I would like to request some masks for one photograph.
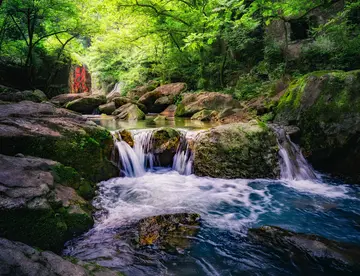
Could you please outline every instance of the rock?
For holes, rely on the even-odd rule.
[[[116,110],[116,106],[114,102],[109,102],[109,103],[102,105],[99,106],[99,109],[100,113],[108,115],[110,115]]]
[[[57,108],[49,103],[36,103],[23,101],[19,103],[13,104],[2,105],[0,109],[0,154],[15,155],[18,153],[45,158],[57,161],[67,166],[75,168],[80,174],[84,178],[93,182],[105,180],[118,175],[118,169],[109,161],[113,147],[113,140],[110,132],[88,120],[82,116],[65,109]]]
[[[174,117],[175,115],[176,110],[177,106],[175,105],[169,105],[165,110],[160,113],[160,115],[168,117]]]
[[[187,93],[183,94],[183,100],[178,104],[175,116],[182,117],[190,117],[196,113],[205,109],[217,111],[220,111],[226,108],[239,108],[239,102],[233,99],[231,95],[214,92],[203,92],[199,93]]]
[[[115,98],[120,97],[121,97],[121,93],[116,91],[114,91],[112,92],[107,95],[106,96],[107,102],[112,102]]]
[[[159,86],[159,83],[160,82],[151,80],[146,84],[142,86],[138,86],[134,89],[130,91],[127,93],[127,97],[135,101],[139,100],[139,98],[148,92],[152,91],[157,87]]]
[[[19,90],[4,86],[0,85],[0,99],[1,101],[12,102],[31,101],[35,102],[39,102],[46,101],[47,99],[46,95],[40,90],[33,90],[19,91]]]
[[[163,85],[155,89],[154,91],[148,92],[141,97],[138,102],[146,106],[148,111],[154,113],[158,113],[164,110],[167,106],[175,103],[175,98],[187,89],[187,85],[184,83],[173,83],[171,84]]]
[[[138,222],[137,231],[137,239],[139,246],[155,246],[161,249],[171,249],[184,250],[190,246],[190,242],[189,237],[192,237],[196,235],[199,229],[200,223],[200,215],[193,213],[180,213],[176,214],[168,214],[144,218]]]
[[[145,119],[145,115],[143,111],[139,109],[139,108],[137,105],[130,103],[123,105],[119,108],[114,111],[112,115],[116,116],[116,119],[125,120],[140,120]]]
[[[348,72],[336,71],[311,73],[299,79],[290,85],[281,99],[277,108],[276,113],[275,122],[280,124],[295,125],[301,129],[300,142],[304,154],[316,169],[330,173],[336,176],[342,177],[349,181],[356,183],[360,183],[360,167],[357,165],[360,161],[360,143],[358,142],[360,138],[360,70]]]
[[[301,257],[307,264],[310,258],[323,259],[331,259],[344,264],[351,265],[356,265],[359,270],[360,256],[360,247],[350,244],[335,242],[319,236],[308,234],[297,233],[274,226],[264,226],[262,227],[253,229],[249,229],[248,234],[249,238],[256,242],[269,247],[273,250],[282,251],[288,258],[290,251],[292,254],[291,258],[298,262]]]
[[[198,134],[195,139],[194,146],[194,171],[196,175],[224,178],[279,178],[278,149],[276,136],[270,128],[255,121],[247,123],[237,123],[219,126]]]
[[[194,114],[191,118],[191,120],[207,121],[211,121],[215,119],[218,113],[216,111],[204,109],[204,110],[198,112]]]
[[[131,132],[125,129],[121,129],[123,130],[117,130],[114,134],[116,139],[119,141],[123,140],[124,141],[132,147],[134,146],[134,141]]]
[[[155,122],[160,121],[164,121],[168,118],[165,117],[167,116],[159,115],[158,116],[157,115],[155,119],[154,117],[154,120]]]
[[[90,95],[88,96],[82,97],[67,103],[66,108],[80,113],[87,114],[92,114],[95,109],[101,105],[105,104],[106,102],[106,97],[102,95]]]
[[[72,93],[68,94],[61,94],[52,98],[50,101],[52,103],[58,106],[62,107],[66,105],[68,103],[77,99],[84,98],[82,97],[90,96],[90,93]]]
[[[147,113],[147,109],[146,109],[145,105],[141,104],[126,97],[116,97],[118,98],[114,98],[113,100],[116,106],[116,108],[118,108],[126,104],[131,103],[137,105],[139,109],[143,111],[145,113]]]
[[[93,224],[90,210],[90,206],[84,199],[79,196],[73,188],[68,186],[77,185],[81,185],[81,177],[78,178],[79,183],[73,183],[78,172],[65,167],[59,163],[51,160],[31,157],[15,157],[0,155],[0,235],[7,238],[24,242],[44,249],[48,249],[57,251],[61,250],[65,241],[88,230]],[[73,175],[69,176],[69,169]]]
[[[180,132],[172,128],[160,128],[155,130],[152,134],[152,146],[153,152],[159,162],[161,166],[172,166],[173,158],[176,153],[178,147],[180,143],[181,136]]]
[[[73,263],[49,251],[41,251],[19,242],[10,241],[6,239],[0,238],[0,275],[27,276],[106,276],[120,276],[119,272],[115,272],[105,268],[73,259]]]

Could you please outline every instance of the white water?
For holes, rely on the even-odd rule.
[[[299,180],[297,181],[306,180],[316,180],[317,177],[310,164],[306,160],[303,155],[298,145],[292,142],[290,138],[283,129],[275,128],[275,130],[277,133],[278,137],[279,153],[280,157],[281,179],[288,180]]]
[[[143,176],[146,171],[153,171],[156,163],[156,159],[152,147],[152,138],[153,130],[133,130],[132,134],[134,141],[134,148],[130,147],[126,142],[121,140],[121,136],[118,134],[120,141],[115,139],[115,145],[119,155],[119,160],[118,165],[122,173],[123,174],[128,177],[136,177]],[[192,132],[182,133],[181,142],[173,159],[173,163],[172,168],[181,174],[190,175],[192,172],[193,155],[187,141],[189,139],[193,139]]]

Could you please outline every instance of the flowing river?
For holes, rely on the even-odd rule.
[[[174,158],[172,168],[156,168],[156,161],[151,153],[151,130],[132,130],[135,143],[134,149],[123,141],[117,141],[116,146],[120,156],[119,161],[124,176],[99,183],[98,195],[94,201],[96,223],[91,231],[67,244],[64,254],[86,261],[95,262],[103,266],[119,270],[129,275],[302,275],[306,273],[310,275],[341,275],[354,272],[355,268],[349,263],[340,263],[327,259],[307,257],[286,248],[271,247],[252,241],[248,235],[248,229],[269,225],[274,225],[299,233],[315,234],[335,241],[360,245],[360,188],[336,182],[313,171],[301,154],[298,148],[283,134],[279,134],[280,160],[282,176],[280,180],[254,179],[235,179],[229,180],[195,176],[192,172],[192,155],[186,143],[195,136],[196,132],[183,129],[184,141]],[[150,247],[146,248],[137,247],[121,236],[122,231],[138,220],[150,216],[185,212],[201,214],[201,226],[197,235],[190,238],[191,246],[169,252]]]

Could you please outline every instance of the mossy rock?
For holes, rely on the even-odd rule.
[[[301,129],[300,143],[307,158],[311,161],[315,168],[346,178],[347,180],[359,183],[360,179],[360,169],[357,165],[360,161],[360,145],[358,142],[360,138],[360,70],[347,72],[335,71],[310,73],[295,81],[291,84],[281,99],[276,111],[276,116],[275,121],[278,123],[296,125]]]
[[[106,97],[103,95],[91,95],[76,99],[66,104],[66,108],[80,113],[87,114],[92,114],[93,111],[101,105],[106,104]]]
[[[171,166],[172,164],[173,158],[177,150],[180,143],[181,133],[173,128],[161,128],[155,130],[152,135],[152,144],[153,152],[157,158],[161,166]]]
[[[255,121],[247,123],[238,123],[220,126],[198,134],[195,139],[194,148],[194,171],[196,175],[224,178],[270,178],[275,179],[279,177],[278,149],[276,136],[274,132],[263,123],[259,123]]]
[[[208,121],[214,120],[216,117],[218,113],[218,112],[211,110],[205,109],[203,110],[198,112],[194,114],[191,118],[191,120]]]
[[[76,193],[72,186],[77,187],[81,187],[82,181],[78,173],[71,168],[65,167],[59,163],[51,160],[31,157],[15,157],[0,155],[0,168],[2,172],[0,176],[0,189],[5,192],[0,198],[0,236],[19,241],[44,249],[56,251],[60,251],[66,241],[88,230],[93,224],[93,220],[91,214],[91,205]]]

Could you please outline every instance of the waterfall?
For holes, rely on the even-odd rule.
[[[272,126],[277,134],[278,138],[279,152],[280,158],[281,178],[287,180],[311,180],[317,178],[310,164],[306,160],[303,155],[298,145],[292,142],[289,136],[284,129],[277,126]]]
[[[189,143],[193,140],[193,136],[191,132],[186,132],[184,136],[183,136],[181,140],[178,148],[173,160],[173,167],[172,165],[173,170],[177,171],[181,174],[185,175],[189,175],[192,174],[193,160],[193,154]]]
[[[115,151],[113,154],[113,160],[117,161],[121,174],[128,177],[138,177],[144,175],[148,169],[149,170],[153,171],[157,162],[155,154],[153,153],[152,138],[153,130],[133,130],[131,132],[134,142],[134,146],[132,147],[126,142],[122,140],[120,133],[113,132],[115,147]],[[172,169],[179,172],[180,174],[189,175],[192,173],[193,154],[188,143],[188,139],[192,139],[192,135],[188,135],[188,132],[183,131],[182,134],[179,146],[173,159]]]

